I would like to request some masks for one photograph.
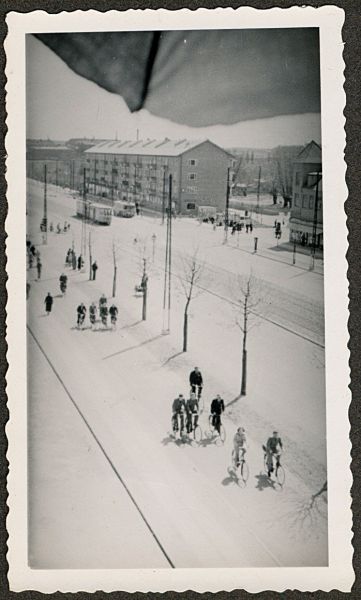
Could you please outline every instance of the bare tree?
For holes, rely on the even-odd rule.
[[[183,352],[186,352],[188,347],[188,326],[189,308],[192,300],[202,292],[199,290],[195,291],[195,287],[199,282],[203,274],[204,264],[198,257],[198,250],[195,250],[191,256],[183,259],[183,275],[180,279],[181,285],[186,298],[186,301],[184,309],[183,328]]]
[[[293,169],[294,161],[296,157],[302,149],[300,146],[279,146],[272,151],[271,159],[273,163],[273,171],[276,175],[276,187],[283,198],[285,208],[290,202],[292,197],[293,177]]]
[[[238,280],[238,295],[237,299],[238,303],[238,315],[236,319],[237,324],[242,333],[242,345],[241,382],[240,397],[246,395],[247,379],[247,338],[250,331],[254,326],[258,324],[259,320],[257,316],[254,312],[261,302],[259,281],[251,273],[246,279],[239,277]]]

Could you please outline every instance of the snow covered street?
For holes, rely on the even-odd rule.
[[[250,237],[243,232],[224,241],[224,231],[186,218],[173,220],[173,290],[170,334],[162,336],[165,229],[157,215],[126,219],[114,217],[110,226],[87,226],[87,235],[91,230],[92,256],[99,265],[96,281],[89,281],[89,256],[85,256],[85,267],[81,272],[64,266],[65,253],[73,244],[79,256],[82,224],[75,216],[75,200],[65,191],[48,185],[48,222],[71,222],[71,230],[64,234],[48,233],[48,244],[42,245],[39,227],[43,209],[43,185],[28,179],[28,236],[42,255],[42,276],[37,282],[35,268],[27,270],[31,286],[28,303],[29,539],[29,561],[33,568],[109,568],[325,566],[328,562],[326,493],[319,493],[326,480],[326,414],[324,358],[323,263],[317,259],[314,272],[309,270],[309,256],[298,254],[296,265],[292,265],[292,252],[278,250],[271,227],[256,227]],[[189,394],[188,375],[197,364],[204,377],[204,409],[199,420],[204,436],[199,444],[176,441],[171,436],[171,402],[180,393]],[[260,302],[248,340],[247,396],[240,398],[241,334],[236,324],[239,276],[247,276],[251,271],[259,283]],[[110,303],[113,280],[113,243],[118,261],[117,291],[114,300],[119,309],[117,329],[90,328],[88,314],[83,331],[76,327],[76,308],[81,301],[88,307],[104,293]],[[182,353],[182,333],[185,298],[181,285],[184,258],[197,248],[205,267],[190,310],[188,353]],[[264,472],[262,445],[276,428],[285,444],[282,459],[287,478],[282,488]],[[233,436],[239,424],[245,427],[249,444],[247,458],[250,474],[247,484],[240,483],[230,469]],[[206,435],[210,402],[219,392],[227,404],[223,419],[227,436],[224,444]],[[134,295],[134,286],[140,282],[145,257],[149,279],[147,321],[142,321],[142,298]],[[68,289],[64,298],[59,292],[59,276],[64,271],[68,276]],[[46,317],[44,299],[48,291],[55,297],[51,314]],[[253,235],[259,236],[259,252],[253,253]]]

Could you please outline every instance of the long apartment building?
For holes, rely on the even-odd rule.
[[[86,180],[89,193],[98,196],[109,198],[137,202],[142,206],[160,210],[168,203],[169,175],[172,175],[172,201],[175,212],[183,214],[191,214],[196,212],[198,206],[214,206],[224,211],[226,197],[228,168],[232,168],[235,162],[232,155],[208,140],[198,141],[184,139],[175,141],[165,138],[164,140],[108,141],[100,143],[85,151]]]

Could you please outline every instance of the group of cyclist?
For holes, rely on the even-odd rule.
[[[196,366],[189,376],[190,390],[190,395],[187,400],[181,393],[173,400],[172,407],[172,425],[174,433],[178,432],[182,433],[185,430],[189,434],[198,426],[199,414],[199,401],[201,397],[203,386],[203,379],[199,368]],[[280,466],[280,459],[283,449],[282,441],[277,431],[274,431],[267,441],[262,447],[265,454],[265,462],[267,470],[267,476],[270,477],[274,470]],[[235,467],[239,467],[242,461],[244,461],[248,446],[245,427],[239,426],[233,438],[233,442],[232,459]],[[219,435],[221,430],[221,416],[225,409],[224,401],[218,393],[211,403],[210,408],[209,420],[210,424]]]
[[[112,326],[116,325],[118,313],[118,309],[116,305],[112,304],[108,309],[107,299],[104,294],[99,298],[98,308],[94,300],[91,304],[89,308],[89,318],[91,326],[95,325],[97,320],[97,316],[98,312],[102,323],[106,328],[108,321],[108,317],[109,315]],[[83,302],[78,305],[77,310],[77,326],[80,327],[82,326],[86,317],[87,309]]]

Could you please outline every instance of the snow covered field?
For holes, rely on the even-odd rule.
[[[29,563],[36,568],[61,568],[321,566],[327,564],[327,497],[320,491],[326,480],[326,410],[324,376],[323,278],[321,260],[310,273],[308,256],[298,254],[296,266],[292,265],[292,253],[277,250],[271,227],[256,227],[252,235],[229,236],[228,245],[223,245],[223,230],[191,220],[175,219],[173,229],[173,291],[170,335],[162,335],[165,229],[159,217],[114,218],[110,227],[92,226],[93,257],[99,264],[96,281],[89,281],[88,255],[84,272],[64,268],[65,253],[74,241],[76,254],[80,251],[81,222],[75,216],[75,200],[63,190],[48,186],[48,218],[54,225],[69,220],[72,229],[66,234],[48,233],[48,245],[42,245],[39,228],[43,205],[43,185],[28,180],[28,235],[41,251],[43,271],[38,283],[35,268],[27,271],[31,288],[28,302],[29,400]],[[179,393],[188,394],[188,374],[197,364],[203,372],[205,408],[199,423],[206,430],[210,401],[219,392],[228,405],[223,419],[227,435],[224,445],[205,437],[199,446],[176,442],[170,436],[171,402]],[[251,272],[259,279],[262,298],[248,341],[248,367],[247,396],[233,402],[240,390],[241,334],[236,324],[237,298],[235,291],[237,276]],[[90,329],[88,318],[84,331],[76,328],[76,307],[82,300],[88,306],[103,293],[111,299],[113,271],[112,243],[119,259],[116,303],[119,309],[117,330]],[[182,353],[182,316],[185,300],[179,279],[182,275],[182,255],[192,253],[195,246],[206,263],[199,296],[192,301],[188,353]],[[277,427],[285,446],[283,461],[287,482],[282,489],[264,475],[262,446]],[[240,485],[230,471],[232,439],[238,425],[246,427],[249,444],[247,458],[251,474],[246,486]],[[148,259],[149,283],[147,321],[141,322],[142,299],[134,296],[134,285],[140,281],[143,255]],[[62,271],[69,276],[67,296],[60,297],[58,281]],[[48,290],[54,297],[53,313],[45,317],[44,300]],[[259,252],[253,253],[253,235],[259,236]]]

